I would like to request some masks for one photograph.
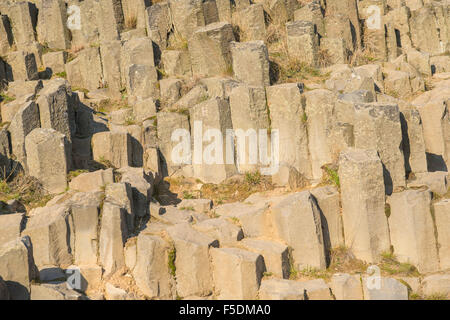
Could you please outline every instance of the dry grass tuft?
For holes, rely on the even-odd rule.
[[[3,171],[0,180],[0,201],[19,200],[28,210],[37,207],[44,206],[51,198],[44,189],[41,183],[36,178],[25,175],[23,171],[19,171],[17,164],[7,177]]]
[[[383,253],[381,262],[378,265],[384,275],[390,276],[395,275],[399,276],[416,277],[420,276],[420,274],[415,266],[408,263],[402,263],[397,260],[394,254],[389,252],[387,253]]]
[[[320,184],[321,185],[333,185],[339,189],[340,187],[340,181],[338,173],[338,168],[337,164],[328,164],[321,167],[322,171],[323,171],[322,180]]]
[[[317,68],[312,67],[301,61],[297,59],[282,55],[275,54],[271,56],[271,79],[273,84],[280,83],[295,83],[302,82],[306,83],[311,82],[315,83],[324,81],[327,76],[322,74]]]
[[[71,49],[68,50],[67,62],[65,63],[68,63],[72,61],[77,58],[78,53],[83,50],[85,49],[85,45],[72,45]]]
[[[243,201],[254,193],[266,191],[274,189],[270,177],[263,176],[258,172],[248,173],[242,176],[235,176],[220,184],[213,184],[209,183],[203,184],[199,179],[189,179],[182,177],[165,178],[165,182],[171,193],[178,198],[189,199],[211,199],[217,205],[234,202]]]
[[[319,278],[327,280],[330,280],[333,275],[337,273],[344,273],[365,275],[369,266],[367,263],[356,258],[348,247],[341,246],[330,251],[330,262],[328,268],[324,270],[320,270],[315,268],[308,268],[301,270],[296,270],[291,262],[291,279],[315,279]],[[382,276],[391,277],[395,276],[402,277],[418,277],[420,275],[415,267],[409,264],[398,262],[393,254],[389,253],[383,253],[381,262],[376,265],[380,268]]]
[[[266,36],[265,43],[272,48],[273,48],[273,46],[283,41],[286,37],[286,29],[274,24],[270,24],[266,29]]]
[[[100,113],[107,114],[114,111],[131,108],[132,107],[128,104],[128,100],[125,96],[124,99],[106,99],[99,102],[98,104],[94,105],[94,109],[95,111]]]
[[[135,15],[134,15],[127,17],[125,20],[125,30],[127,31],[132,30],[137,28],[137,16]]]
[[[342,246],[337,248],[332,249],[330,253],[330,265],[328,269],[330,273],[340,273],[344,272],[349,273],[365,273],[368,267],[366,263],[356,258],[353,254],[348,248]]]
[[[239,179],[231,179],[221,184],[204,184],[201,189],[201,197],[213,200],[214,203],[218,205],[227,203],[243,201],[254,193],[266,191],[274,189],[270,177],[262,176],[256,177],[253,173],[249,176],[246,176],[243,181]],[[258,180],[258,184],[254,182]]]
[[[350,59],[350,64],[352,67],[364,65],[373,63],[377,60],[374,55],[374,54],[371,50],[367,49],[357,49],[353,54]]]
[[[330,66],[332,63],[332,57],[328,49],[320,48],[318,52],[317,59],[317,63],[320,68],[324,68]]]
[[[376,57],[381,55],[381,54],[377,39],[378,35],[376,33],[370,32],[365,32],[364,39],[364,47],[356,49],[351,56],[350,61],[350,66],[357,66],[369,64],[373,63],[379,60]]]
[[[298,280],[300,279],[304,280],[317,279],[319,278],[324,280],[329,281],[335,273],[339,273],[362,274],[366,272],[368,265],[364,262],[355,258],[351,251],[347,247],[342,246],[331,250],[330,255],[330,266],[326,269],[322,270],[315,268],[310,267],[302,270],[296,270],[291,260],[290,275],[290,279],[294,280]]]
[[[88,173],[90,171],[82,169],[77,169],[79,170],[74,170],[69,172],[67,176],[67,180],[70,182],[71,181],[75,178],[84,173]]]
[[[133,299],[141,300],[145,300],[145,296],[141,292],[137,286],[134,280],[130,275],[130,271],[125,267],[123,267],[113,274],[107,277],[100,287],[92,288],[90,291],[105,292],[104,286],[107,282],[118,288],[125,290]]]
[[[270,64],[270,74],[272,84],[282,83],[311,82],[323,82],[329,75],[324,74],[317,68],[310,66],[296,58],[289,57],[287,48],[286,37],[287,37],[285,27],[274,24],[270,24],[267,29],[265,42],[267,45],[269,53]],[[322,64],[330,63],[329,62],[331,58],[326,51],[322,51]]]
[[[435,293],[425,297],[425,300],[449,300],[448,295],[445,293]]]
[[[188,50],[188,41],[181,36],[180,34],[176,33],[172,33],[169,37],[169,41],[168,45],[167,50],[180,50],[184,51]]]

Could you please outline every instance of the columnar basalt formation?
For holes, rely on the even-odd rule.
[[[450,6],[447,0],[162,0],[3,0],[0,7],[0,299],[80,300],[85,299],[236,299],[353,300],[450,298],[450,173]],[[79,276],[77,288],[65,284]]]

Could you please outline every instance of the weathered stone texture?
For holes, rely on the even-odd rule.
[[[370,262],[377,262],[380,258],[380,254],[389,250],[390,246],[389,232],[387,218],[385,214],[385,201],[382,164],[375,150],[351,149],[341,153],[339,164],[339,173],[341,193],[345,241],[346,246],[350,248],[357,258]]]

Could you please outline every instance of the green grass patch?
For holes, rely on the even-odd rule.
[[[8,103],[13,101],[17,99],[14,97],[9,96],[4,93],[2,93],[0,94],[1,100],[1,102]]]
[[[430,295],[425,297],[426,300],[448,300],[447,295],[444,293],[434,293]]]
[[[106,159],[102,156],[100,156],[98,160],[99,163],[105,168],[111,168],[115,169],[114,165],[110,162],[112,161]]]
[[[257,185],[261,183],[261,173],[258,171],[254,171],[256,172],[249,172],[245,173],[245,182],[251,185]]]
[[[327,269],[323,270],[311,267],[308,267],[304,269],[299,271],[299,275],[310,278],[318,279],[318,278],[322,279],[327,280],[331,279],[332,275]]]
[[[64,70],[63,72],[57,73],[54,75],[57,77],[67,79],[67,74]]]
[[[187,211],[195,211],[194,207],[190,206],[188,207],[181,207],[180,210]]]
[[[89,90],[84,88],[78,87],[74,86],[76,87],[72,87],[72,91],[76,91],[83,92],[86,96],[89,92]]]
[[[415,266],[411,264],[407,263],[402,263],[397,260],[395,255],[391,252],[386,252],[381,254],[382,259],[378,266],[380,267],[381,271],[388,275],[396,275],[401,276],[416,277],[420,276],[420,274]]]
[[[330,183],[334,185],[339,188],[340,188],[340,181],[337,168],[327,165],[325,165],[321,168],[324,170],[324,178],[325,182]]]
[[[176,250],[174,246],[169,252],[168,255],[168,264],[169,272],[174,278],[176,275],[176,268],[175,264],[176,256]]]
[[[70,181],[77,177],[78,176],[84,173],[90,172],[87,170],[80,170],[82,169],[78,170],[70,171],[68,174],[68,181]]]
[[[306,112],[304,112],[301,118],[302,123],[307,123],[308,118]]]
[[[39,181],[33,177],[27,176],[22,172],[15,174],[17,175],[0,179],[0,201],[18,200],[29,209],[45,206],[46,203],[52,198],[44,189]]]
[[[185,190],[184,192],[183,190],[183,198],[186,199],[195,199],[195,196],[189,192]]]

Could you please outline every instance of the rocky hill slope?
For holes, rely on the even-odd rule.
[[[0,299],[367,299],[450,299],[450,194],[448,185],[450,157],[450,1],[421,0],[154,0],[2,0],[0,4]]]

